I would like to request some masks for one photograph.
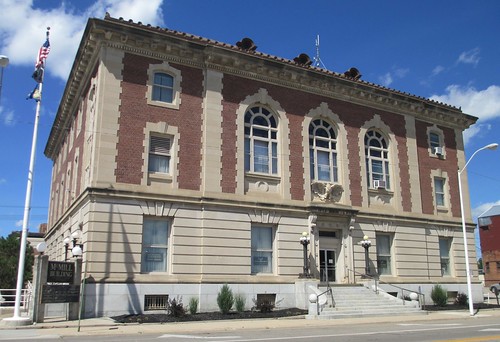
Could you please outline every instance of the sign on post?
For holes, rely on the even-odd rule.
[[[47,282],[52,283],[66,283],[73,284],[75,268],[75,264],[73,262],[69,262],[49,261],[48,263],[48,267]]]

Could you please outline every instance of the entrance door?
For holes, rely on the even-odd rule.
[[[320,282],[336,282],[335,271],[335,263],[336,259],[335,250],[329,249],[320,249]]]

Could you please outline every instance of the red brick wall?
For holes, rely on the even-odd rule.
[[[117,167],[115,172],[118,182],[133,184],[140,184],[143,174],[143,153],[144,129],[147,122],[157,123],[161,121],[179,128],[179,163],[176,167],[179,175],[178,179],[179,187],[183,189],[199,190],[201,183],[201,146],[202,116],[202,93],[203,75],[201,70],[174,64],[170,65],[181,71],[182,78],[181,87],[181,104],[179,110],[148,105],[145,97],[148,77],[147,71],[150,64],[158,64],[162,61],[125,53],[124,63],[119,126],[119,140],[117,146]]]
[[[364,160],[359,160],[359,150],[358,137],[360,128],[367,121],[373,118],[373,113],[376,112],[395,134],[398,141],[398,155],[401,165],[401,175],[392,175],[392,182],[399,181],[403,192],[402,196],[404,211],[411,211],[411,204],[409,192],[404,190],[410,187],[408,160],[406,153],[406,134],[404,116],[382,111],[375,111],[371,108],[331,99],[312,94],[255,81],[248,80],[230,75],[224,75],[223,82],[223,112],[224,124],[227,122],[234,123],[234,114],[239,105],[248,95],[252,95],[258,92],[259,88],[265,88],[268,92],[269,96],[278,102],[285,111],[289,121],[290,174],[291,194],[292,199],[303,200],[305,195],[303,178],[304,170],[303,150],[302,123],[304,117],[309,111],[318,107],[322,102],[326,102],[331,110],[338,115],[345,125],[347,132],[348,165],[345,170],[349,169],[351,188],[351,201],[354,206],[362,206],[362,196],[360,172],[361,164]],[[237,186],[232,184],[235,178],[234,159],[235,151],[231,148],[236,145],[234,139],[235,126],[227,129],[224,126],[223,141],[224,150],[222,158],[223,166],[222,184],[226,185],[223,190],[229,192]]]
[[[480,228],[479,230],[481,249],[483,253],[490,251],[499,250],[500,252],[500,216],[491,217],[492,224],[488,226],[488,229],[484,229]]]
[[[446,151],[446,159],[441,159],[429,156],[428,148],[429,148],[427,133],[427,129],[432,124],[416,120],[416,126],[417,148],[422,200],[422,209],[424,214],[434,214],[435,205],[432,180],[430,171],[440,169],[448,174],[448,186],[450,190],[451,210],[453,216],[457,217],[461,216],[458,188],[458,178],[457,174],[458,166],[458,161],[456,149],[455,134],[454,130],[439,126],[438,128],[443,131]]]

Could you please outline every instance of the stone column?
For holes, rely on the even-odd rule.
[[[32,317],[32,321],[38,323],[44,321],[45,308],[45,304],[41,303],[42,289],[43,285],[47,285],[48,263],[48,256],[44,255],[40,255],[36,257],[34,272],[33,296]]]
[[[75,263],[75,269],[73,282],[73,286],[77,286],[81,288],[82,268],[82,258],[76,258]],[[79,307],[80,309],[79,301],[75,302],[73,302],[69,303],[68,308],[68,320],[77,320],[79,317]],[[78,297],[81,298],[81,296]]]

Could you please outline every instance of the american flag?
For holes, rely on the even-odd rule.
[[[35,68],[42,66],[45,60],[48,56],[50,51],[50,46],[49,39],[47,38],[44,44],[40,47],[37,58],[36,65],[35,63]]]

